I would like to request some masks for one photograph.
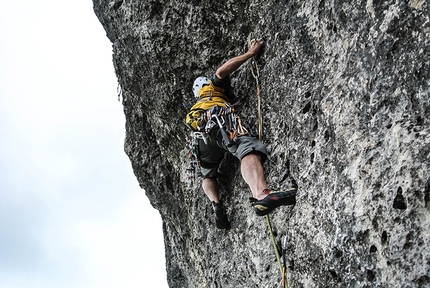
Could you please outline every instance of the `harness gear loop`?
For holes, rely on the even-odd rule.
[[[211,131],[214,127],[218,127],[221,134],[223,143],[228,147],[230,147],[237,142],[237,122],[236,120],[237,116],[232,106],[226,105],[227,107],[215,106],[206,111],[204,115],[205,126],[204,130],[207,135],[211,135]]]
[[[207,144],[207,137],[208,136],[201,132],[192,131],[190,134],[187,138],[187,144],[189,151],[188,165],[186,169],[186,173],[188,181],[189,180],[193,180],[202,179],[201,167],[198,152],[198,140],[203,140],[203,142]]]

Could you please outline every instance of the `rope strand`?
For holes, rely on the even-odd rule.
[[[258,66],[253,56],[250,62],[251,64],[250,68],[252,74],[256,81],[257,97],[258,121],[258,139],[262,142],[263,135],[262,122],[261,103],[260,88],[259,77],[260,75]],[[282,288],[288,288],[288,284],[286,278],[286,267],[283,267],[278,248],[277,246],[270,219],[267,213],[266,218],[269,229],[273,246],[275,251],[276,257],[279,265],[282,281]],[[251,40],[251,32],[248,37],[248,46],[250,47],[251,43],[256,40]]]

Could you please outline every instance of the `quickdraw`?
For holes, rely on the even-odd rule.
[[[237,132],[238,136],[242,136],[248,134],[248,130],[244,127],[242,126],[240,117],[238,116],[236,116],[237,120]]]
[[[204,176],[202,176],[200,163],[198,155],[198,140],[202,138],[205,143],[206,141],[205,136],[203,133],[199,132],[191,132],[191,133],[187,138],[187,144],[189,151],[188,165],[186,169],[186,173],[188,181],[189,180],[195,180],[200,179]]]

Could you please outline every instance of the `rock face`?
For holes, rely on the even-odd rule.
[[[113,45],[113,61],[120,86],[126,121],[125,151],[129,157],[137,179],[153,205],[161,214],[163,222],[168,280],[170,287],[279,287],[281,278],[265,219],[254,214],[248,201],[250,192],[240,175],[238,160],[227,156],[223,165],[222,195],[232,226],[229,232],[217,230],[214,225],[212,208],[198,183],[190,182],[186,176],[187,159],[186,136],[190,133],[184,122],[187,106],[194,101],[190,85],[197,76],[212,74],[223,61],[244,51],[247,35],[266,39],[266,48],[259,59],[264,140],[271,155],[264,167],[270,186],[281,190],[295,184],[299,187],[296,207],[281,207],[270,215],[277,242],[287,236],[288,281],[291,287],[430,287],[430,170],[430,99],[430,10],[428,0],[399,1],[354,0],[344,1],[233,1],[153,1],[93,0],[95,11]],[[240,112],[249,131],[257,132],[256,83],[246,63],[233,76],[234,85],[241,100]]]

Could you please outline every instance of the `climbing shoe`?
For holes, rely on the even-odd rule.
[[[213,202],[213,206],[215,214],[215,219],[216,227],[219,229],[228,229],[230,228],[230,224],[228,220],[226,215],[226,211],[223,205],[220,203]]]
[[[294,205],[296,202],[296,194],[297,190],[294,188],[292,188],[287,191],[283,192],[276,192],[268,189],[262,190],[267,196],[260,200],[254,198],[250,198],[256,214],[259,216],[263,216],[268,214],[276,208],[280,206],[287,205]]]

